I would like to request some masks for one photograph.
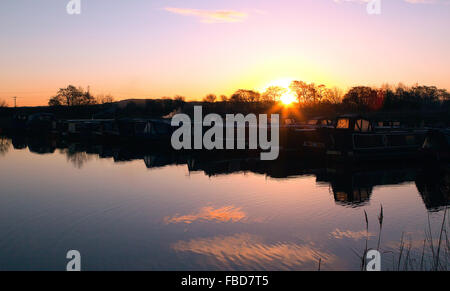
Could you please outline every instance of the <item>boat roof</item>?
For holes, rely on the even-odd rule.
[[[170,124],[171,122],[171,120],[169,119],[165,119],[147,118],[122,118],[118,120],[124,122],[146,122],[161,123]]]
[[[364,119],[369,120],[369,118],[368,117],[361,114],[342,114],[344,115],[339,115],[335,118],[338,119],[342,118],[357,119]]]
[[[101,122],[110,121],[114,121],[114,119],[69,119],[71,120],[66,120],[64,121],[71,122]]]

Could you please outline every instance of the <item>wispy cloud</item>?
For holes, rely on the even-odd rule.
[[[192,16],[197,18],[203,23],[229,23],[242,22],[248,17],[248,13],[231,10],[211,10],[191,9],[185,8],[165,7],[164,9],[169,12],[176,14],[187,16]]]

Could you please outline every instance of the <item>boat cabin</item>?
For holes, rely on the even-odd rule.
[[[173,129],[169,121],[165,120],[151,119],[123,119],[118,121],[118,124],[120,135],[124,137],[130,137],[146,139],[158,139],[170,137],[173,131]]]
[[[28,119],[28,115],[19,113],[14,115],[12,121],[12,126],[14,130],[19,131],[25,131],[27,126]]]
[[[371,132],[373,131],[373,127],[371,122],[367,119],[362,117],[345,117],[345,116],[337,119],[336,125],[336,129],[341,130],[348,130],[361,133],[364,132]]]
[[[49,113],[37,113],[29,116],[26,124],[27,128],[28,131],[36,133],[48,132],[52,130],[56,125],[56,121],[54,115]]]
[[[345,115],[337,118],[335,129],[330,129],[326,135],[329,139],[327,154],[334,156],[350,156],[354,157],[359,156],[378,158],[383,157],[399,157],[408,154],[418,154],[419,149],[423,143],[426,131],[420,130],[410,130],[406,129],[392,130],[384,130],[382,131],[376,130],[373,122],[367,118],[357,115]]]
[[[316,118],[314,119],[308,120],[307,123],[308,125],[321,127],[324,126],[331,126],[333,125],[333,121],[331,119],[323,118]]]
[[[329,128],[334,127],[334,124],[333,120],[327,118],[321,117],[316,117],[296,125],[295,127],[298,129],[303,130],[313,130],[321,128]]]
[[[384,121],[378,121],[374,123],[374,125],[375,129],[380,130],[401,129],[401,125],[400,121],[386,120]]]

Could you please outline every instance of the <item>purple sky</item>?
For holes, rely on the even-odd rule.
[[[403,83],[411,85],[417,82],[450,89],[450,0],[382,0],[381,15],[367,15],[365,1],[353,0],[165,0],[81,0],[82,11],[81,15],[67,15],[65,6],[70,0],[5,0],[0,2],[0,98],[11,102],[11,96],[18,96],[22,105],[43,105],[58,88],[72,84],[85,87],[90,86],[93,94],[113,94],[117,99],[134,98],[153,98],[180,94],[192,99],[201,98],[208,93],[229,94],[240,88],[261,90],[271,84],[284,84],[294,79],[347,88],[354,85],[374,85]]]

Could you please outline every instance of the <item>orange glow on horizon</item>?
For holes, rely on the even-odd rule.
[[[295,93],[290,88],[291,83],[295,80],[297,79],[294,78],[285,78],[281,79],[278,79],[270,82],[264,87],[260,89],[261,92],[265,92],[268,88],[273,87],[278,87],[282,89],[283,89],[284,93],[280,96],[279,100],[283,105],[288,106],[296,102],[297,102],[297,97]]]
[[[297,101],[297,97],[292,91],[286,93],[281,96],[280,101],[285,105],[291,105],[291,104],[296,102]]]

